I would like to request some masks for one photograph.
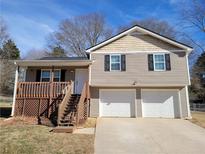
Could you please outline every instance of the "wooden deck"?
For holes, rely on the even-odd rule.
[[[72,81],[68,82],[18,82],[17,89],[16,98],[14,115],[17,116],[38,117],[38,123],[41,124],[41,118],[44,117],[49,119],[54,125],[58,126],[52,132],[72,132],[74,127],[75,128],[79,127],[85,123],[89,114],[90,93],[89,86],[88,82],[85,82],[82,90],[81,95],[77,94],[73,94],[73,82]]]
[[[61,102],[64,96],[63,91],[67,86],[71,86],[71,82],[18,82],[17,87],[15,109],[14,115],[17,116],[40,116],[43,112],[45,117],[50,117],[50,116],[54,111],[55,113],[56,108]]]

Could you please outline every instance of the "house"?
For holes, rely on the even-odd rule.
[[[187,88],[190,83],[188,60],[188,55],[193,49],[189,46],[181,43],[158,34],[142,27],[136,25],[118,34],[107,40],[87,49],[88,58],[83,57],[45,58],[38,60],[17,60],[16,80],[15,84],[14,101],[12,115],[39,116],[43,116],[51,117],[53,113],[58,112],[57,118],[59,124],[74,121],[73,123],[78,123],[85,121],[87,116],[96,117],[151,117],[174,118],[191,118],[190,114],[188,92]],[[23,73],[22,81],[18,81],[18,73],[21,69]],[[70,106],[74,108],[72,111]],[[75,118],[79,121],[74,120]]]

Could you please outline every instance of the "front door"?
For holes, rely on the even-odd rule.
[[[75,72],[75,93],[77,94],[81,94],[83,87],[84,84],[87,80],[88,82],[88,69],[76,69]]]

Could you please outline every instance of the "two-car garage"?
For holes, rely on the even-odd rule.
[[[139,104],[139,99],[136,99],[137,92],[136,89],[100,89],[99,94],[99,104],[100,102],[99,108],[100,116],[103,117],[136,117],[137,114],[140,110],[136,108],[141,108],[141,116],[144,117],[156,117],[171,118],[180,117],[179,110],[180,106],[179,105],[179,99],[178,90],[176,89],[141,89],[141,95],[140,93],[141,98]]]

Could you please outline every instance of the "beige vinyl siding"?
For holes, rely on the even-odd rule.
[[[36,74],[37,68],[28,68],[26,71],[26,82],[36,82]]]
[[[183,85],[187,85],[189,81],[188,80],[188,76],[186,62],[186,56],[185,52],[173,51],[176,50],[181,50],[179,48],[162,41],[151,36],[145,35],[140,35],[136,37],[134,36],[128,35],[106,45],[91,53],[91,60],[94,61],[90,68],[91,68],[90,79],[91,86],[132,86],[135,81],[137,86],[145,86],[145,85],[149,86],[153,85],[154,86],[159,85],[157,86],[169,85],[174,86]],[[171,71],[148,71],[148,62],[147,57],[148,53],[155,53],[158,52],[162,53],[165,52],[170,52],[171,67]],[[104,55],[112,53],[122,53],[126,55],[126,71],[122,72],[104,72]]]
[[[181,49],[165,42],[148,35],[143,35],[135,36],[127,35],[123,37],[110,43],[105,46],[102,47],[94,51],[94,52],[98,51],[103,52],[110,51],[108,52],[127,51],[148,51],[173,50],[181,50]]]
[[[132,86],[135,81],[136,85],[136,86],[149,85],[149,86],[154,85],[152,86],[161,85],[187,85],[188,83],[188,77],[186,63],[186,58],[185,53],[170,53],[171,67],[171,71],[149,71],[148,68],[148,62],[147,57],[148,53],[125,53],[126,57],[126,71],[122,72],[117,71],[113,72],[112,71],[108,72],[104,72],[104,55],[106,54],[98,53],[92,53],[91,57],[94,61],[91,67],[91,86]]]
[[[90,117],[99,117],[99,88],[97,88],[91,87],[90,90],[91,95],[90,102]]]
[[[182,116],[183,117],[188,117],[188,113],[187,104],[188,103],[186,99],[186,92],[185,87],[184,87],[180,89],[180,93],[181,103],[181,110],[182,114],[181,112]]]
[[[141,88],[137,88],[136,91],[136,106],[135,104],[136,108],[136,117],[142,117],[142,110],[141,97]]]

